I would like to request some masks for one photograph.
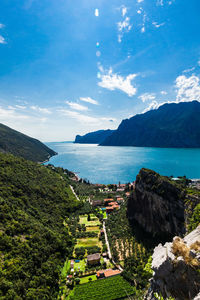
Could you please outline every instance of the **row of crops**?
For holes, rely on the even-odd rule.
[[[70,300],[107,300],[122,299],[132,295],[135,294],[135,287],[131,286],[126,280],[124,280],[122,276],[118,275],[116,276],[105,279],[102,279],[92,282],[85,284],[80,285],[76,285],[72,293],[69,297]]]

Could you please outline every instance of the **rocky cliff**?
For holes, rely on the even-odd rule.
[[[180,237],[174,237],[173,242],[167,243],[163,246],[160,243],[155,249],[152,258],[152,268],[154,272],[150,287],[147,295],[144,300],[151,300],[155,299],[155,293],[161,294],[164,298],[172,297],[177,300],[188,300],[192,299],[199,300],[200,298],[200,274],[199,270],[200,266],[200,226],[199,226],[182,240]]]
[[[185,195],[184,191],[168,178],[161,176],[157,173],[151,170],[145,169],[141,169],[136,179],[135,189],[128,201],[127,214],[130,222],[138,224],[143,230],[161,241],[171,238],[175,235],[183,235],[185,231],[184,220],[184,199]]]
[[[107,129],[109,130],[101,130],[93,132],[88,133],[82,136],[78,135],[76,137],[74,143],[87,144],[99,144],[101,143],[115,131],[113,130]]]

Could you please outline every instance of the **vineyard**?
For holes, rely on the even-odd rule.
[[[107,300],[122,299],[135,294],[135,288],[132,286],[125,280],[124,280],[122,276],[119,275],[114,277],[103,279],[88,283],[80,285],[76,285],[72,293],[69,297],[69,300]]]

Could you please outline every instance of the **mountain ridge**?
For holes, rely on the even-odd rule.
[[[161,106],[156,110],[152,110],[145,113],[136,115],[128,119],[122,120],[117,130],[115,131],[100,144],[100,146],[130,146],[147,147],[186,148],[200,148],[200,120],[199,116],[200,112],[200,104],[197,100],[192,102],[168,103]]]
[[[57,153],[38,140],[34,138],[28,136],[5,125],[1,123],[0,124],[0,152],[6,153],[10,153],[17,156],[22,157],[26,159],[31,160],[35,162],[42,162],[47,160],[52,156],[56,155]]]

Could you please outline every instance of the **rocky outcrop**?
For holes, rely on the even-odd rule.
[[[153,277],[150,282],[151,282],[150,288],[146,297],[145,296],[145,300],[151,300],[155,299],[155,293],[161,294],[165,299],[168,297],[172,297],[178,300],[182,300],[199,299],[200,294],[198,294],[200,291],[200,274],[199,270],[200,266],[200,226],[199,226],[183,239],[175,237],[171,243],[160,244],[155,248],[152,258],[152,269],[154,272]]]
[[[135,189],[128,201],[128,205],[127,212],[130,222],[139,224],[142,229],[153,236],[158,237],[159,241],[167,240],[175,235],[182,235],[185,233],[184,220],[184,198],[185,194],[181,188],[177,187],[175,183],[170,180],[166,177],[161,176],[157,173],[151,170],[145,169],[141,169],[136,179]]]
[[[113,130],[107,129],[109,130],[101,130],[93,132],[88,133],[82,136],[78,135],[76,137],[74,143],[87,144],[99,144],[101,143],[115,131]]]

